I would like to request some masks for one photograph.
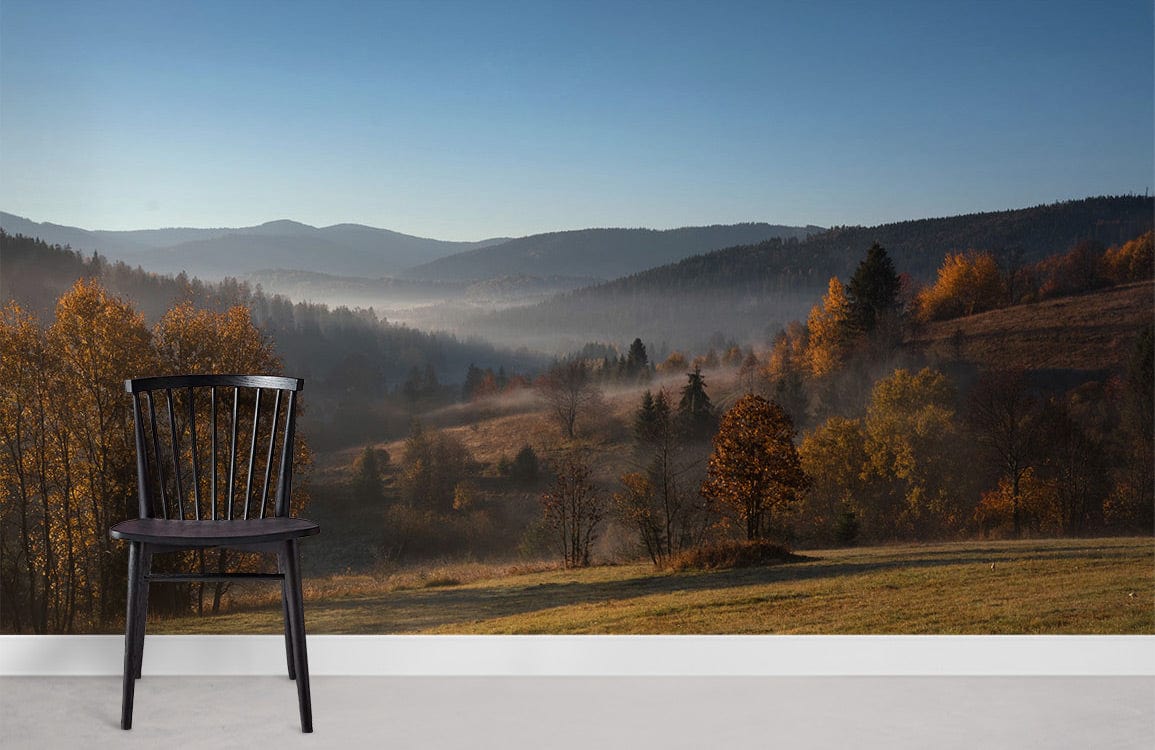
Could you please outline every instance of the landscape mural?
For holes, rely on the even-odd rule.
[[[323,529],[301,546],[310,633],[1155,633],[1155,201],[1150,197],[1152,88],[1136,90],[1139,139],[1117,138],[1121,166],[1020,190],[978,203],[950,192],[929,211],[914,197],[889,212],[902,220],[864,221],[860,200],[815,211],[765,200],[741,221],[694,223],[700,212],[622,227],[575,203],[573,219],[525,233],[476,222],[443,241],[369,225],[389,211],[348,211],[362,223],[311,223],[292,217],[225,228],[158,228],[141,213],[137,229],[70,226],[68,210],[30,198],[5,177],[0,228],[0,630],[7,633],[114,633],[123,631],[127,550],[107,529],[138,512],[132,407],[125,378],[180,373],[281,373],[304,379],[292,509]],[[152,586],[149,633],[281,633],[280,591],[274,587],[225,581]],[[51,71],[35,57],[10,66],[2,123],[8,143],[22,143],[37,108],[11,93]],[[162,564],[225,572],[275,570],[275,560],[254,553],[184,551]],[[768,23],[766,15],[736,5],[709,16],[728,30]],[[49,17],[19,4],[4,10],[5,40]],[[702,9],[646,5],[679,29]],[[1146,63],[1138,81],[1151,83],[1150,35],[1120,66]],[[414,7],[385,4],[365,17],[413,22]],[[1007,45],[1037,32],[1008,10]],[[1151,8],[1123,4],[1121,15],[1150,30]],[[33,168],[4,146],[7,176]],[[207,496],[216,475],[183,478]],[[485,51],[516,71],[534,63]],[[561,6],[557,14],[586,18],[581,5]]]

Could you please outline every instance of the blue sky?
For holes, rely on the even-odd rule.
[[[653,2],[371,2],[75,2],[4,0],[0,7],[0,209],[38,220],[102,229],[248,225],[285,217],[316,225],[355,222],[444,239],[474,239],[594,226],[674,226],[751,221],[797,224],[863,224],[1023,206],[1088,195],[1142,192],[1153,185],[1153,35],[1151,2]]]

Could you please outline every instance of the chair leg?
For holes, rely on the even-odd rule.
[[[296,680],[296,673],[294,663],[292,632],[290,613],[290,597],[287,577],[283,579],[282,592],[282,602],[287,668],[289,679]],[[278,553],[278,570],[283,576],[286,571],[286,553],[282,551]]]
[[[137,608],[138,614],[138,624],[136,652],[135,678],[139,679],[142,675],[142,667],[150,588],[148,577],[151,572],[151,566],[153,555],[147,544],[142,544],[141,551],[142,574],[140,584],[140,596]]]
[[[121,726],[123,730],[131,730],[135,681],[137,640],[136,635],[139,622],[137,610],[137,601],[140,595],[141,542],[130,542],[128,564],[126,621]]]
[[[302,732],[308,733],[313,731],[312,721],[311,702],[305,632],[303,600],[299,559],[299,546],[297,540],[286,541],[284,549],[286,576],[286,590],[290,595],[289,612],[293,635],[292,641]]]

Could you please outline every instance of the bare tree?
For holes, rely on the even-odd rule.
[[[608,501],[605,493],[592,482],[592,464],[587,453],[578,449],[572,449],[565,452],[552,463],[555,479],[551,486],[541,497],[544,519],[557,536],[565,567],[584,567],[590,564],[590,551],[600,525],[607,513]]]
[[[550,415],[558,426],[564,438],[571,440],[576,437],[578,420],[585,414],[594,410],[601,401],[601,393],[594,381],[592,372],[586,363],[580,360],[573,360],[556,365],[538,381],[538,390],[547,405]]]
[[[1038,412],[1038,401],[1028,389],[1025,372],[1020,369],[1003,369],[984,373],[973,389],[970,400],[970,417],[979,444],[985,449],[988,459],[1011,483],[1013,531],[1015,538],[1021,534],[1022,515],[1020,481],[1035,461]]]

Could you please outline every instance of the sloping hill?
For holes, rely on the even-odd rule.
[[[490,247],[463,252],[408,269],[401,275],[413,279],[451,281],[472,281],[507,276],[527,275],[540,277],[561,276],[610,279],[679,260],[693,254],[735,245],[755,243],[774,238],[803,238],[820,230],[818,226],[798,227],[753,223],[718,225],[667,230],[604,228],[539,234],[512,240]]]
[[[962,318],[931,323],[915,337],[914,342],[945,359],[963,359],[984,367],[1092,371],[1122,371],[1132,353],[1138,333],[1155,318],[1155,282],[1149,281],[1120,286],[1084,294],[994,310]]]
[[[874,241],[886,247],[899,272],[924,280],[932,277],[947,252],[969,249],[990,249],[1004,259],[1014,256],[1022,264],[1065,251],[1082,239],[1091,239],[1110,245],[1128,240],[1152,228],[1155,199],[1135,196],[1090,198],[1022,209],[894,223],[872,227],[837,227],[804,240],[780,239],[722,249],[565,294],[535,306],[478,316],[464,323],[466,331],[506,342],[516,335],[532,342],[547,334],[579,340],[629,341],[635,335],[672,346],[697,348],[717,330],[740,341],[762,340],[790,319],[803,318],[825,288],[831,275],[847,280]]]

